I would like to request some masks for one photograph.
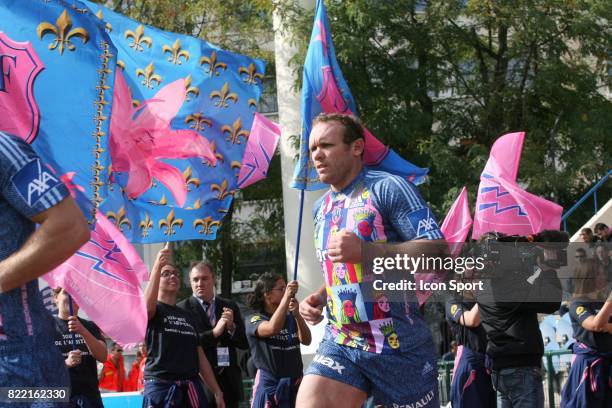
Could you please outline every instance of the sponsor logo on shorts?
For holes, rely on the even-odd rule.
[[[428,406],[430,402],[432,402],[434,398],[434,390],[430,390],[424,397],[419,400],[415,402],[410,403],[402,404],[393,403],[392,407],[395,408],[420,408]]]
[[[333,370],[338,372],[338,374],[342,375],[342,370],[346,369],[345,368],[345,367],[339,364],[339,363],[328,357],[317,354],[316,354],[312,360],[320,364],[328,367]]]

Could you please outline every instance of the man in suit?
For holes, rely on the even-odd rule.
[[[198,330],[201,334],[202,344],[207,358],[214,370],[216,378],[223,392],[226,408],[237,408],[243,396],[241,369],[238,364],[236,349],[248,349],[248,343],[245,333],[244,323],[237,304],[230,300],[215,296],[215,274],[212,265],[207,262],[199,262],[192,267],[189,275],[192,292],[192,296],[178,303],[179,307],[194,314],[197,318]],[[209,405],[214,407],[214,395],[208,395]]]

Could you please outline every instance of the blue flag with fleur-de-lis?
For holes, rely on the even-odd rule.
[[[31,1],[0,0],[0,132],[12,134],[28,142],[50,168],[47,172],[40,166],[33,170],[39,172],[28,186],[28,201],[36,199],[52,184],[60,180],[64,182],[89,220],[93,222],[96,207],[106,196],[106,176],[109,160],[107,149],[116,58],[116,51],[101,22],[91,17],[83,6],[59,0]]]
[[[101,206],[103,213],[133,242],[148,243],[192,239],[213,239],[237,189],[237,178],[261,89],[265,66],[262,61],[229,52],[196,38],[164,31],[145,25],[86,0],[85,3],[103,23],[117,49],[117,72],[111,121],[109,148],[113,166],[107,177],[111,182],[107,199]]]

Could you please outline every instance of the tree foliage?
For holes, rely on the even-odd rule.
[[[599,178],[611,167],[612,136],[609,128],[612,118],[612,103],[604,95],[609,94],[612,35],[610,24],[612,9],[606,1],[570,1],[552,0],[530,1],[488,1],[484,0],[427,2],[409,0],[383,1],[326,1],[334,44],[341,68],[358,105],[360,115],[372,132],[411,161],[430,168],[430,182],[420,189],[441,216],[447,211],[462,186],[468,185],[473,202],[479,179],[493,141],[504,133],[526,130],[526,139],[518,179],[533,193],[547,197],[568,208]],[[301,51],[294,62],[300,72],[312,27],[313,12],[298,12],[297,1],[282,1],[284,23],[294,29],[294,38]]]

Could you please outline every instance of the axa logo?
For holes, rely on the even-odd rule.
[[[423,219],[419,221],[417,231],[417,235],[421,235],[423,233],[433,230],[436,226],[436,221],[431,217],[427,218],[429,219]]]
[[[345,368],[345,367],[339,364],[339,363],[328,357],[317,354],[313,357],[313,361],[314,361],[325,366],[326,366],[342,375],[342,370],[346,369]]]
[[[36,167],[37,176],[29,182],[28,187],[28,196],[27,198],[30,205],[37,200],[46,192],[58,183],[58,179],[42,168],[40,161],[36,160],[37,168]]]
[[[50,190],[60,183],[59,179],[54,176],[41,164],[40,160],[36,159],[31,161],[18,171],[11,180],[17,190],[23,199],[31,207]]]

